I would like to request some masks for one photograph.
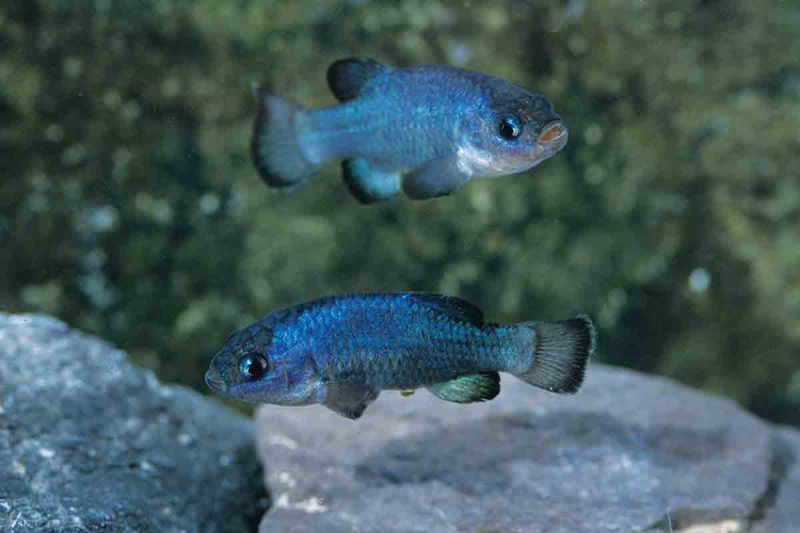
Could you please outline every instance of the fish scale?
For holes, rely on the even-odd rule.
[[[426,379],[435,380],[440,376],[452,374],[452,366],[461,363],[472,366],[466,370],[491,367],[488,360],[482,366],[478,356],[467,350],[470,340],[487,334],[483,329],[467,324],[460,324],[425,309],[413,308],[399,312],[391,299],[377,298],[366,300],[343,300],[307,312],[324,316],[347,315],[348,319],[336,325],[327,320],[306,322],[306,336],[327,339],[323,346],[318,346],[317,360],[318,366],[333,369],[334,374],[325,378],[334,380],[346,375],[366,372],[370,382],[393,388],[409,386],[411,380]],[[424,340],[414,333],[415,328],[428,334]],[[400,359],[405,360],[401,373],[397,371]],[[343,336],[346,331],[359,333]]]

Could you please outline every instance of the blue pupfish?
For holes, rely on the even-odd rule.
[[[469,302],[453,297],[420,293],[390,293],[345,295],[325,298],[277,311],[230,336],[221,350],[213,357],[205,377],[209,388],[235,399],[283,405],[305,405],[319,403],[348,418],[357,419],[382,390],[411,390],[424,387],[444,401],[466,403],[490,400],[500,392],[500,372],[507,372],[532,385],[557,393],[575,393],[581,385],[587,363],[595,348],[595,329],[590,319],[584,316],[562,321],[524,322],[506,325],[485,322],[481,311]]]
[[[271,187],[296,187],[308,180],[328,160],[341,160],[344,181],[353,195],[364,204],[389,199],[401,191],[411,198],[422,199],[446,195],[462,187],[473,177],[494,177],[517,173],[530,169],[560,151],[567,142],[568,132],[549,100],[542,95],[529,92],[502,79],[459,68],[432,65],[395,69],[371,59],[350,59],[337,60],[328,68],[327,83],[340,104],[320,109],[306,109],[254,86],[258,109],[251,146],[253,160],[262,179]]]

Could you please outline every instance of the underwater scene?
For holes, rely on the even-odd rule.
[[[0,11],[0,531],[349,531],[592,532],[599,531],[788,532],[800,529],[800,84],[800,3],[790,0],[197,0],[9,0]]]

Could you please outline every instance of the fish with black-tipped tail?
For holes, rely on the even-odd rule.
[[[344,180],[352,194],[363,203],[372,203],[389,199],[402,191],[411,198],[422,199],[446,195],[464,186],[471,178],[503,176],[528,170],[560,151],[567,143],[567,130],[550,101],[542,95],[529,92],[501,79],[465,69],[434,65],[395,69],[370,59],[342,59],[331,64],[327,75],[329,86],[341,104],[319,109],[307,109],[254,86],[258,109],[251,146],[253,160],[262,179],[271,187],[294,188],[306,182],[328,160],[341,160]]]
[[[204,379],[210,388],[234,399],[283,405],[305,405],[319,403],[348,418],[358,419],[383,390],[408,391],[423,387],[444,401],[466,403],[490,400],[500,392],[500,372],[507,372],[532,385],[557,393],[574,393],[581,387],[587,362],[596,347],[595,327],[586,315],[562,321],[524,322],[506,325],[485,322],[481,311],[470,303],[454,297],[420,293],[348,294],[325,298],[278,311],[231,335],[211,362]]]

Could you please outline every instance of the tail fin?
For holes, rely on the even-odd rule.
[[[532,385],[557,393],[575,393],[581,386],[588,360],[594,353],[596,342],[596,330],[591,320],[584,314],[573,319],[551,322],[528,322],[521,325],[533,330],[533,354],[531,367],[516,376]]]
[[[254,85],[253,92],[258,102],[258,113],[255,121],[251,147],[252,157],[260,176],[268,186],[282,188],[297,185],[311,177],[320,166],[308,160],[301,147],[295,127],[297,118],[302,115],[302,107],[273,95]]]

